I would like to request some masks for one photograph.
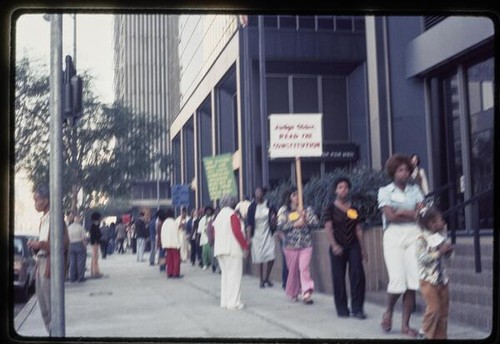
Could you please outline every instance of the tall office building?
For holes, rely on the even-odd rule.
[[[173,153],[180,157],[180,167],[174,171],[174,183],[192,185],[192,204],[200,206],[210,202],[207,183],[202,163],[204,157],[228,153],[233,155],[233,167],[240,197],[251,194],[257,185],[273,186],[294,176],[294,159],[268,159],[268,114],[323,113],[323,145],[327,157],[330,152],[341,152],[350,158],[320,157],[303,161],[302,175],[305,180],[321,175],[337,167],[349,166],[359,160],[370,160],[367,136],[366,103],[358,101],[365,96],[364,78],[366,55],[364,25],[364,17],[342,16],[262,16],[260,24],[258,16],[214,15],[183,15],[180,19],[179,41],[182,105],[170,128]]]
[[[303,183],[333,170],[360,162],[375,169],[381,169],[392,153],[418,154],[428,174],[431,188],[443,209],[455,209],[449,225],[467,231],[478,226],[485,230],[493,228],[493,204],[494,80],[494,25],[490,18],[478,16],[306,16],[270,15],[246,17],[185,15],[180,18],[179,40],[182,105],[171,126],[172,151],[180,158],[180,167],[174,171],[174,183],[192,185],[192,204],[203,205],[210,202],[205,174],[201,162],[204,157],[228,153],[233,154],[233,167],[240,197],[250,194],[259,185],[275,186],[280,180],[294,179],[294,159],[272,159],[268,156],[270,133],[268,117],[273,114],[322,114],[323,157],[304,159],[302,166]]]
[[[172,115],[178,112],[179,102],[178,82],[171,82],[178,79],[179,70],[178,65],[176,37],[178,29],[178,16],[172,16],[161,14],[123,14],[115,16],[114,26],[115,76],[115,100],[128,107],[138,116],[148,116],[152,118],[158,118],[164,125],[165,130],[156,129],[143,135],[152,135],[154,144],[153,153],[164,156],[170,153],[170,138],[168,129]],[[149,175],[143,180],[138,180],[133,183],[132,198],[134,205],[143,206],[155,206],[160,198],[162,204],[168,203],[170,185],[167,171],[158,171],[153,164]]]

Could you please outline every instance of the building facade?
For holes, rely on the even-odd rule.
[[[177,21],[178,17],[159,14],[124,14],[114,16],[115,72],[114,70],[115,101],[127,106],[138,116],[146,116],[160,120],[166,129],[170,125],[172,114],[177,114],[179,107],[179,95],[177,83],[179,76],[176,41],[168,38],[177,36],[178,25]],[[144,180],[138,180],[133,183],[132,198],[135,205],[154,206],[161,204],[168,204],[170,199],[169,172],[153,165],[149,174]],[[152,132],[144,134],[152,136],[154,144],[153,153],[157,159],[170,154],[170,139],[168,130],[163,130],[159,127]]]
[[[228,153],[233,154],[233,167],[241,197],[248,195],[259,185],[274,187],[280,180],[295,179],[293,159],[269,160],[268,155],[269,133],[268,115],[276,114],[322,113],[324,156],[320,158],[303,159],[303,182],[315,176],[320,176],[337,167],[345,167],[359,162],[380,170],[391,153],[418,154],[430,178],[431,188],[446,207],[477,197],[483,227],[492,228],[493,146],[494,81],[493,22],[487,17],[355,16],[186,16],[179,18],[179,51],[181,70],[181,108],[170,128],[172,150],[180,163],[173,176],[174,183],[191,185],[192,206],[206,205],[210,201],[202,164],[202,157]],[[469,207],[455,215],[456,221],[463,228],[472,226],[473,212]],[[349,150],[351,159],[340,159],[328,152]],[[194,39],[197,32],[206,34]]]
[[[481,229],[493,229],[493,196],[494,88],[494,30],[493,21],[487,17],[473,16],[420,17],[390,16],[386,17],[367,17],[367,45],[369,53],[367,58],[372,150],[372,165],[377,169],[392,152],[418,153],[428,173],[431,187],[442,208],[447,209],[463,202],[472,202],[464,209],[458,209],[450,219],[453,227],[471,230],[478,224]]]

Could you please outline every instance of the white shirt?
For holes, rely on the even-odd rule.
[[[394,209],[416,210],[416,205],[424,200],[424,197],[419,186],[415,185],[407,184],[404,190],[399,189],[393,182],[386,186],[379,188],[378,193],[378,205],[379,209],[383,208],[384,206],[388,206]],[[383,224],[383,229],[385,230],[389,224],[384,214],[382,214]],[[410,223],[415,224],[414,221]]]
[[[229,207],[223,207],[219,213],[213,223],[215,231],[214,256],[227,255],[238,257],[244,257],[244,252],[234,234],[231,223],[231,217],[236,211]],[[243,233],[243,224],[241,223],[242,235]]]
[[[39,240],[40,241],[44,241],[48,242],[49,237],[50,221],[50,211],[49,211],[41,217],[40,221]]]
[[[182,216],[178,216],[175,221],[177,228],[181,227]],[[186,216],[183,221],[184,222],[184,226],[186,225],[190,218],[189,216]],[[185,227],[182,229],[185,230]]]
[[[243,218],[244,219],[246,219],[249,207],[251,204],[251,202],[247,200],[243,200],[236,205],[235,210],[239,212]]]
[[[161,242],[162,248],[177,249],[181,247],[179,237],[178,231],[179,233],[178,227],[175,220],[171,218],[167,218],[163,223],[161,229]]]
[[[80,223],[74,222],[70,225],[69,224],[68,230],[69,242],[72,243],[82,242],[85,238],[86,236],[86,232],[84,228]]]
[[[205,215],[200,219],[199,223],[198,230],[197,232],[201,234],[200,239],[200,246],[202,246],[209,243],[207,232],[206,233],[207,226],[210,221],[213,217],[213,215],[211,216]]]

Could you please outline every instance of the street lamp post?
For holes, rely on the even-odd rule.
[[[77,13],[73,14],[73,63],[76,71],[77,67],[77,58],[76,54],[77,50],[77,23],[76,14]]]
[[[63,246],[64,234],[62,191],[62,105],[61,101],[62,91],[60,86],[62,82],[62,14],[54,14],[43,18],[50,20],[51,31],[50,46],[51,44],[50,71],[50,193],[51,197],[50,206],[50,246],[51,256],[50,267],[52,276],[50,280],[51,292],[51,321],[50,336],[61,337],[65,337],[65,309],[64,286],[65,277],[64,256],[64,248]]]

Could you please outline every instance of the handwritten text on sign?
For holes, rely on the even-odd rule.
[[[271,159],[275,158],[298,157],[318,157],[323,154],[322,139],[322,114],[282,114],[276,115],[274,114],[269,116],[270,122],[270,141],[269,154]]]
[[[210,199],[215,200],[220,199],[222,196],[227,195],[237,196],[236,182],[232,166],[232,154],[225,154],[211,157],[204,157],[203,161],[208,187]]]

